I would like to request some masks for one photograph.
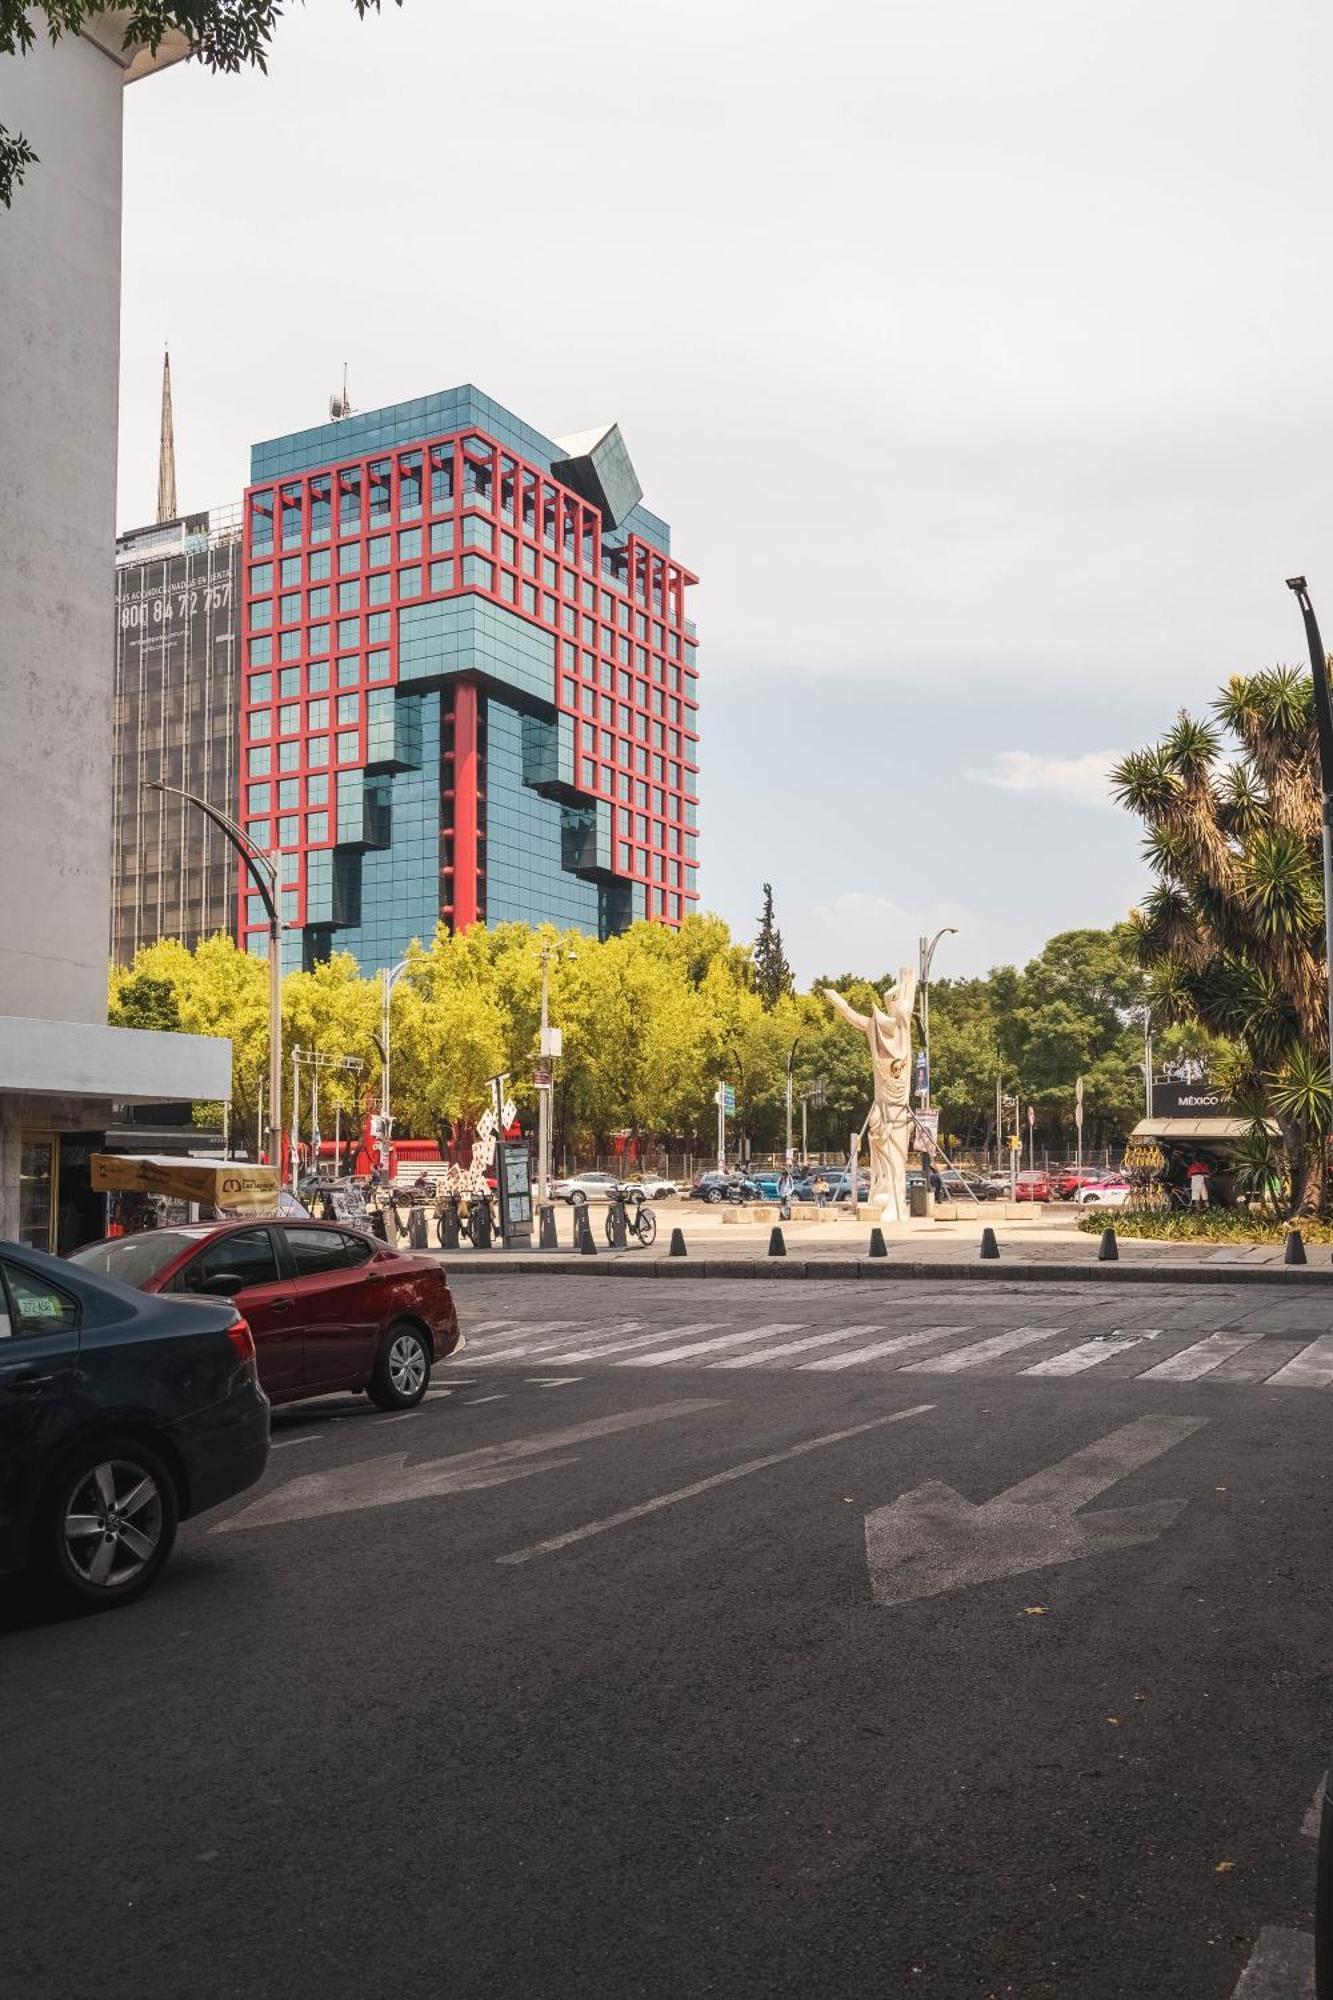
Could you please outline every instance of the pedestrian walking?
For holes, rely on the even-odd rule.
[[[826,1205],[829,1192],[829,1185],[822,1172],[816,1177],[813,1187],[813,1191],[817,1207],[821,1208]]]
[[[1209,1180],[1210,1169],[1206,1164],[1196,1159],[1186,1170],[1190,1194],[1191,1205],[1200,1207],[1210,1205]]]
[[[780,1219],[786,1221],[791,1219],[791,1206],[793,1190],[793,1179],[789,1165],[785,1166],[779,1176],[777,1188],[780,1206]]]

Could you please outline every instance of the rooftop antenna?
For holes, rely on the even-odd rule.
[[[341,395],[335,394],[329,398],[329,413],[331,421],[339,421],[348,417],[353,413],[348,388],[348,365],[345,361]]]
[[[174,432],[169,350],[164,347],[161,405],[157,522],[164,523],[175,520],[178,514],[174,445]]]

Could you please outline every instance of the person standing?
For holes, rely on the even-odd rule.
[[[1209,1167],[1197,1158],[1186,1170],[1192,1206],[1200,1207],[1209,1205]]]
[[[790,1166],[786,1164],[779,1176],[777,1189],[780,1206],[780,1218],[785,1221],[791,1219],[791,1205],[793,1190],[793,1179]]]
[[[829,1192],[829,1185],[824,1175],[821,1171],[814,1181],[813,1188],[816,1204],[820,1209],[825,1206]]]

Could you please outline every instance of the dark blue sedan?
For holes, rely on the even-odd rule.
[[[258,1382],[254,1341],[247,1323],[229,1300],[150,1296],[26,1247],[0,1241],[0,1574],[26,1571],[66,1605],[94,1609],[125,1603],[150,1586],[169,1556],[179,1520],[220,1503],[259,1480],[267,1463],[270,1410]]]

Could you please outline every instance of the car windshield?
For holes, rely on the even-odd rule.
[[[142,1287],[175,1258],[200,1240],[196,1234],[180,1230],[158,1229],[88,1244],[70,1254],[69,1261],[95,1273],[133,1287]]]

